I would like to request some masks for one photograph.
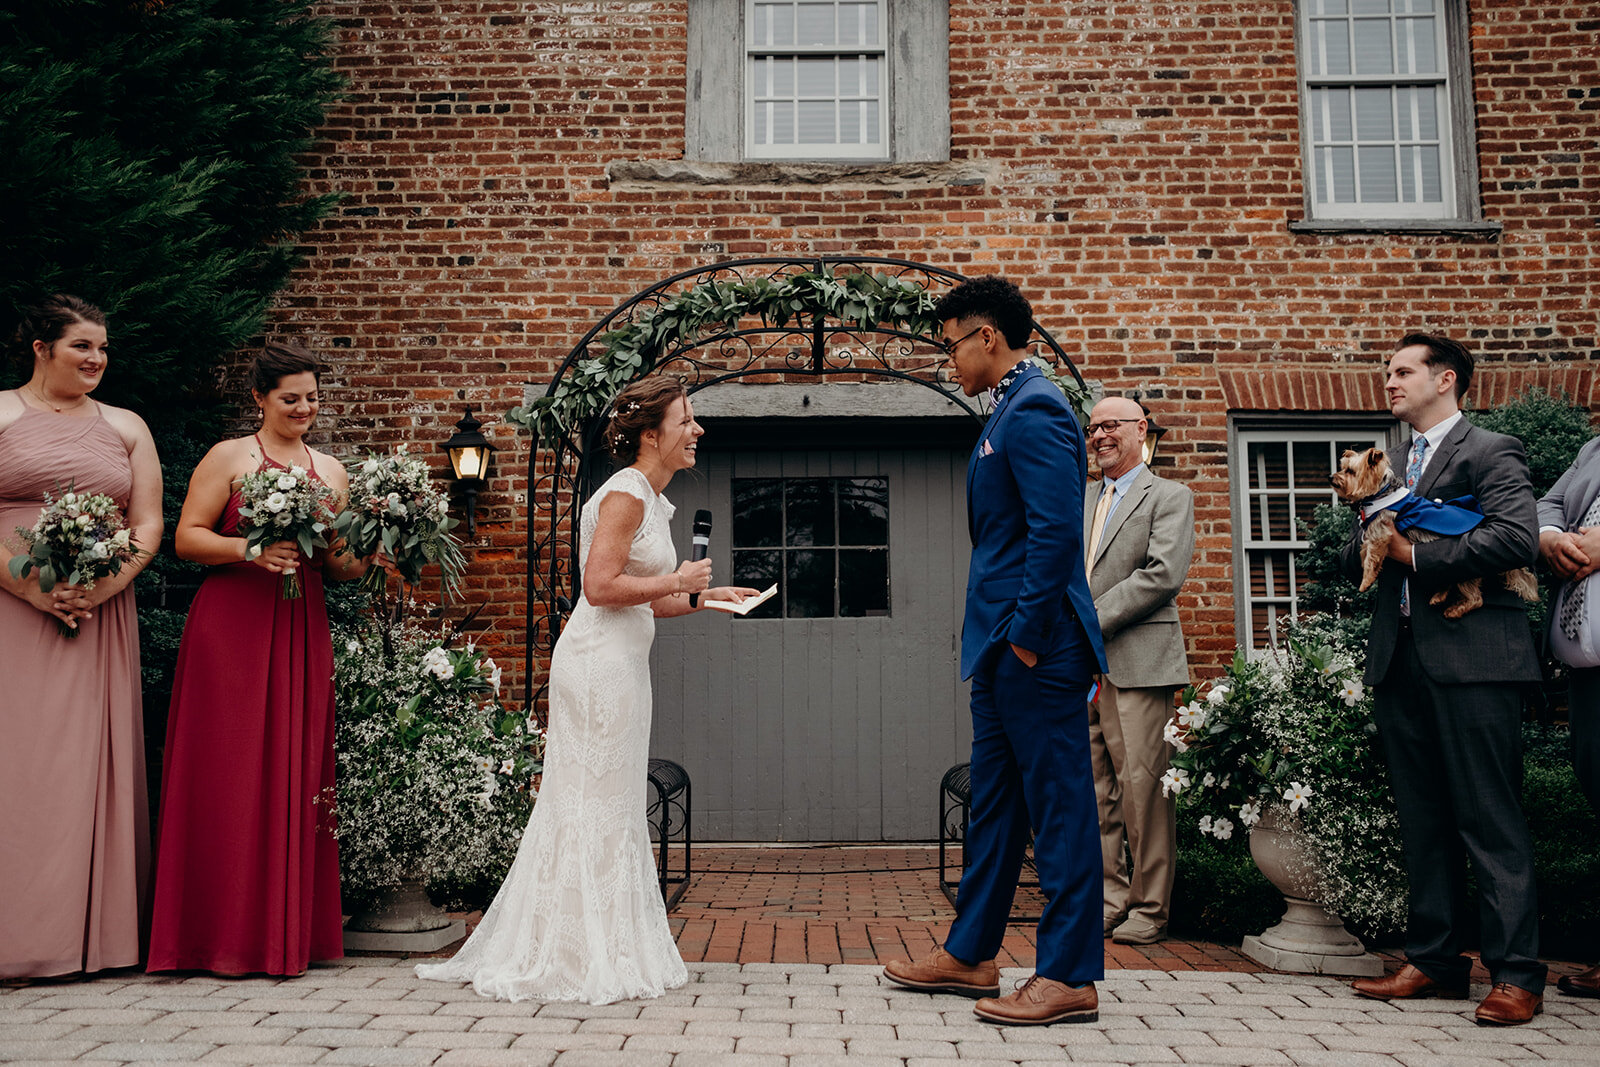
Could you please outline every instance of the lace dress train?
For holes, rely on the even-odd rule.
[[[647,660],[655,626],[649,605],[598,609],[581,598],[553,653],[550,678],[550,719],[542,787],[512,868],[478,928],[452,960],[415,968],[423,979],[470,982],[478,993],[504,1000],[543,999],[599,1004],[656,996],[687,981],[687,974],[671,935],[656,876],[646,821],[646,781],[652,698]],[[623,491],[645,501],[646,515],[632,543],[626,573],[640,577],[668,573],[677,562],[667,526],[674,509],[637,470],[627,468],[613,476],[585,506],[580,523],[584,558],[592,541],[599,502],[610,492]]]

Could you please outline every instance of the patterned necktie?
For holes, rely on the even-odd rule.
[[[1107,484],[1102,490],[1091,521],[1090,538],[1086,554],[1086,576],[1092,574],[1095,560],[1101,542],[1104,529],[1111,507],[1115,489]]]
[[[1559,624],[1563,633],[1573,641],[1579,640],[1581,624],[1583,620],[1586,595],[1587,580],[1569,584],[1564,598],[1561,603],[1559,615]],[[1600,495],[1596,496],[1579,525],[1584,528],[1600,524]]]
[[[1413,445],[1405,475],[1405,484],[1408,489],[1414,488],[1422,473],[1424,460],[1428,446],[1428,438],[1418,435]],[[1403,616],[1409,616],[1409,582],[1407,578],[1402,583],[1400,608]]]
[[[1414,488],[1421,475],[1428,446],[1428,439],[1424,436],[1419,436],[1413,445],[1405,476],[1407,488]]]

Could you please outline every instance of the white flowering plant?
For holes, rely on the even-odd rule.
[[[102,577],[118,574],[123,566],[133,561],[142,551],[131,539],[131,533],[116,502],[107,494],[75,492],[70,483],[67,490],[54,498],[48,491],[43,496],[43,507],[32,528],[15,528],[27,550],[11,556],[7,567],[14,578],[20,579],[35,571],[41,591],[50,592],[59,581],[91,590]],[[58,630],[64,637],[75,638],[80,630],[57,619]]]
[[[1204,687],[1192,686],[1184,691],[1164,737],[1174,750],[1162,786],[1164,795],[1176,795],[1181,812],[1196,818],[1200,832],[1226,841],[1255,825],[1268,806],[1279,806],[1297,820],[1308,841],[1324,904],[1358,927],[1375,932],[1403,927],[1407,897],[1397,816],[1357,651],[1334,622],[1314,617],[1292,627],[1284,643],[1251,661],[1239,650],[1224,676]]]
[[[308,559],[318,548],[326,548],[337,508],[333,492],[305,468],[296,465],[286,468],[265,468],[246,474],[241,482],[240,530],[245,534],[247,557],[253,558],[269,545],[283,541],[293,541]],[[298,599],[303,593],[297,571],[286,571],[282,577],[280,592],[282,599]]]
[[[427,464],[408,454],[403,444],[390,455],[371,454],[348,465],[351,499],[335,525],[348,550],[359,556],[369,556],[381,548],[406,583],[419,583],[424,566],[439,564],[445,596],[454,597],[466,565],[459,539],[450,532],[459,522],[448,515],[448,495],[434,486]],[[361,580],[366,591],[379,594],[388,577],[382,567],[370,567]]]
[[[335,624],[337,793],[334,803],[343,887],[351,900],[368,900],[408,879],[420,879],[430,887],[497,884],[509,868],[536,796],[536,782],[543,769],[544,731],[535,721],[506,709],[499,699],[501,670],[483,650],[459,639],[459,633],[367,612],[351,622]]]

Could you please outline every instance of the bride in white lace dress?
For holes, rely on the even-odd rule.
[[[657,879],[646,821],[646,778],[652,702],[648,660],[656,618],[691,612],[687,594],[701,591],[702,599],[741,600],[757,590],[735,587],[709,589],[710,560],[677,562],[668,524],[675,508],[660,494],[676,471],[692,467],[701,433],[682,382],[661,376],[634,382],[618,395],[605,439],[622,467],[583,507],[580,522],[582,595],[553,652],[549,685],[549,726],[541,790],[512,868],[475,932],[451,960],[415,967],[423,979],[470,982],[479,994],[507,1000],[540,999],[604,1004],[626,999],[653,997],[686,982],[686,971],[671,935]]]

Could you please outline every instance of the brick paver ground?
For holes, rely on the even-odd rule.
[[[86,981],[49,981],[0,989],[0,1063],[205,1063],[652,1067],[927,1067],[953,1061],[983,1067],[1074,1062],[1299,1065],[1306,1067],[1465,1067],[1547,1061],[1600,1064],[1600,1001],[1569,998],[1551,988],[1544,1013],[1528,1026],[1505,1029],[1474,1026],[1471,1001],[1388,1004],[1356,998],[1341,979],[1263,973],[1231,947],[1179,940],[1139,949],[1108,944],[1099,1022],[1073,1026],[1002,1028],[979,1021],[964,998],[913,993],[882,981],[879,961],[932,946],[946,930],[953,911],[938,888],[933,849],[704,848],[695,852],[696,877],[671,919],[689,969],[689,984],[656,1000],[602,1006],[488,1001],[464,987],[416,980],[409,959],[390,954],[354,957],[289,980],[111,972]],[[1027,976],[1033,957],[1029,927],[1018,925],[1006,940],[1006,986]],[[1479,967],[1473,997],[1487,993]],[[1577,968],[1553,964],[1553,976]],[[1025,894],[1018,909],[1038,905]]]
[[[939,887],[936,847],[809,847],[775,848],[700,847],[692,853],[696,874],[670,919],[684,960],[753,963],[877,963],[924,954],[941,941],[955,912]],[[1232,948],[1204,942],[1173,940],[1150,946],[1107,945],[1107,968],[1138,968],[1253,971],[1260,967]],[[1031,966],[1035,958],[1032,924],[1011,925],[1000,958],[1001,966]],[[1017,915],[1037,915],[1043,902],[1036,888],[1020,889],[1013,909]]]
[[[557,1065],[561,1067],[926,1067],[954,1062],[987,1067],[1073,1063],[1302,1065],[1306,1067],[1464,1067],[1552,1060],[1593,1064],[1600,1058],[1600,1002],[1552,996],[1533,1025],[1508,1029],[1479,1028],[1471,1022],[1471,1002],[1426,1001],[1406,1006],[1359,1000],[1337,980],[1287,975],[1145,970],[1114,970],[1100,986],[1102,1013],[1095,1024],[1002,1029],[975,1018],[968,1000],[905,991],[883,982],[875,965],[691,963],[689,984],[654,1000],[602,1006],[485,1001],[468,988],[415,979],[408,960],[361,956],[287,980],[110,974],[89,981],[0,990],[0,1062],[103,1064],[165,1062],[380,1065]],[[1010,968],[1007,983],[1028,972]]]

